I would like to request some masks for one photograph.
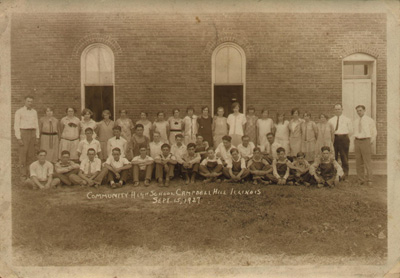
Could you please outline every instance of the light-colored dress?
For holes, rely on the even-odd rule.
[[[240,113],[236,115],[233,113],[228,116],[227,121],[228,126],[229,124],[229,134],[232,138],[231,144],[236,147],[241,143],[241,138],[244,134],[243,126],[246,122],[246,118],[244,114]]]
[[[57,162],[59,155],[59,136],[58,131],[59,121],[55,117],[47,118],[49,117],[44,117],[40,119],[41,132],[40,141],[40,148],[47,151],[46,160],[55,163]]]
[[[89,127],[93,129],[93,139],[96,139],[97,135],[95,131],[95,130],[97,127],[97,123],[92,119],[88,120],[90,121],[86,121],[82,120],[81,123],[80,141],[82,141],[86,139],[85,131],[87,127],[88,129]]]
[[[168,123],[170,128],[169,141],[171,145],[176,143],[175,138],[176,135],[178,134],[182,134],[183,132],[183,120],[184,119],[171,117],[168,119]]]
[[[316,122],[311,121],[307,122],[303,121],[301,125],[302,141],[301,151],[305,153],[305,159],[309,162],[314,161],[315,155],[315,151],[317,132],[317,127],[315,123]]]
[[[264,146],[268,140],[267,139],[267,134],[271,132],[274,126],[273,120],[271,118],[263,119],[261,118],[257,120],[258,136],[259,145],[262,146]]]
[[[256,144],[256,124],[258,120],[258,117],[254,115],[252,116],[247,115],[246,118],[246,123],[245,130],[244,134],[250,137],[250,141]]]
[[[293,156],[297,156],[297,153],[301,151],[301,145],[302,141],[301,132],[301,123],[304,121],[300,119],[297,121],[291,120],[289,123],[289,128],[290,134],[289,138],[290,150],[290,155]]]
[[[163,122],[156,121],[153,123],[153,127],[154,131],[156,131],[160,132],[161,140],[162,141],[165,143],[169,143],[167,132],[167,127],[169,126],[167,121],[161,121]]]
[[[107,124],[104,120],[98,123],[98,138],[97,138],[100,143],[101,147],[101,155],[100,159],[105,160],[108,158],[108,151],[107,146],[108,140],[114,136],[113,133],[114,121],[110,120]]]
[[[79,136],[80,120],[76,117],[71,118],[67,117],[63,117],[60,122],[63,129],[61,136],[60,145],[59,144],[60,158],[61,156],[61,152],[65,150],[69,151],[70,153],[70,159],[74,160],[78,160],[78,155],[77,151],[80,137]]]
[[[151,121],[147,120],[147,122],[144,122],[140,120],[135,123],[137,124],[142,124],[144,128],[144,130],[143,135],[144,135],[150,139],[151,139],[150,132],[151,128],[152,130],[152,125]]]
[[[213,139],[214,141],[214,145],[215,149],[221,142],[222,144],[222,137],[228,134],[227,118],[225,117],[214,116],[214,124],[215,126]]]
[[[285,120],[284,123],[275,124],[276,131],[275,134],[275,142],[279,143],[285,150],[287,154],[290,154],[289,134],[289,121]]]
[[[121,136],[128,142],[130,142],[132,134],[132,130],[134,127],[132,120],[128,118],[122,119],[120,118],[116,120],[115,125],[116,126],[120,126],[121,128]]]
[[[197,117],[198,116],[194,115],[191,117],[187,116],[183,118],[184,125],[184,129],[185,145],[189,144],[190,143],[194,143],[196,142],[197,128],[198,130],[197,121]]]
[[[317,156],[321,154],[321,149],[323,146],[327,146],[331,148],[331,153],[334,154],[333,138],[332,138],[334,130],[334,128],[327,121],[325,124],[321,123],[317,123],[316,125],[318,130],[318,134],[315,146],[315,152]]]

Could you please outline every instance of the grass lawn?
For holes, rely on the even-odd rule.
[[[376,176],[373,186],[359,186],[352,182],[342,183],[334,189],[297,186],[255,185],[250,183],[236,184],[225,183],[184,185],[182,181],[172,182],[169,188],[159,188],[154,182],[149,188],[128,186],[114,190],[109,188],[65,187],[37,192],[14,184],[12,195],[13,258],[15,265],[59,266],[68,265],[250,265],[287,264],[385,264],[387,249],[387,236],[386,176]],[[181,190],[190,191],[195,190],[213,194],[215,188],[227,194],[189,196],[197,202],[188,204],[188,196],[169,196],[169,203],[154,203],[153,193],[171,194]],[[90,193],[128,193],[117,198],[97,198]],[[252,190],[253,194],[231,195],[232,191]]]

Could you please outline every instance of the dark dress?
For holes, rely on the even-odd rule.
[[[206,140],[211,148],[213,145],[212,126],[212,118],[210,117],[207,118],[199,117],[197,120],[199,127],[198,132],[203,138],[205,142]]]

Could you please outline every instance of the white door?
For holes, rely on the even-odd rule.
[[[371,79],[344,79],[343,82],[342,100],[343,106],[343,114],[351,119],[353,123],[353,129],[354,127],[354,121],[358,116],[355,107],[358,105],[364,105],[366,108],[366,115],[371,117],[373,105],[372,100],[372,84]],[[354,135],[350,139],[350,152],[354,152]],[[373,146],[373,151],[375,154],[375,146]]]

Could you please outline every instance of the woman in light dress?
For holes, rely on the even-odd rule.
[[[277,122],[275,125],[275,131],[276,129],[275,136],[275,142],[279,143],[285,150],[287,154],[290,154],[289,135],[290,131],[289,130],[289,121],[285,119],[285,113],[277,113]]]
[[[169,126],[168,121],[165,120],[165,116],[164,112],[158,112],[157,115],[157,117],[153,124],[153,132],[157,131],[158,132],[159,132],[161,137],[161,141],[164,143],[168,143],[169,145]]]
[[[108,153],[107,146],[108,140],[114,136],[113,133],[114,121],[110,120],[111,114],[112,113],[108,110],[104,110],[102,113],[103,120],[98,123],[98,135],[97,139],[99,140],[101,147],[101,155],[100,159],[104,161],[108,158]]]
[[[143,135],[149,138],[151,142],[152,138],[152,133],[151,135],[152,128],[152,124],[150,120],[148,120],[148,113],[146,112],[141,112],[140,115],[140,120],[137,121],[136,124],[142,124],[144,128],[144,130]]]
[[[212,129],[214,136],[213,135],[214,145],[215,149],[221,142],[222,144],[222,137],[228,134],[228,130],[227,119],[228,118],[224,117],[224,112],[225,112],[223,107],[218,107],[217,110],[217,115],[213,117]]]
[[[173,116],[171,116],[168,120],[169,129],[170,129],[169,139],[170,145],[175,144],[175,136],[178,134],[182,134],[184,129],[184,125],[183,120],[180,116],[180,110],[176,108],[171,112],[173,112]]]
[[[82,141],[86,139],[85,130],[90,127],[91,128],[93,129],[93,139],[96,139],[97,135],[97,124],[91,117],[93,116],[93,112],[90,109],[86,108],[84,110],[83,108],[82,115],[83,119],[82,119],[80,127],[81,127],[80,132],[80,141]]]
[[[127,116],[127,110],[123,109],[121,110],[120,111],[120,118],[115,121],[115,125],[121,127],[121,136],[128,142],[130,142],[132,134],[132,130],[134,127],[133,121]]]
[[[70,158],[73,160],[78,160],[78,155],[77,151],[80,138],[79,133],[80,135],[80,128],[81,122],[75,115],[76,110],[71,107],[66,109],[67,116],[63,117],[60,122],[60,132],[61,136],[59,148],[59,153],[60,153],[59,157],[61,157],[61,152],[65,150],[70,151]]]
[[[315,146],[315,154],[316,152],[317,156],[321,154],[321,149],[323,146],[327,146],[331,149],[331,153],[334,157],[334,148],[333,144],[334,140],[334,130],[333,126],[328,123],[328,116],[325,114],[320,114],[319,118],[319,122],[316,125],[318,130],[318,134]]]
[[[55,163],[58,161],[59,153],[59,138],[60,130],[59,121],[53,115],[53,109],[47,106],[46,111],[46,116],[42,117],[39,122],[40,136],[40,148],[47,151],[46,160],[51,161],[49,162]]]
[[[289,136],[290,152],[290,156],[295,157],[297,156],[297,153],[301,151],[302,137],[301,124],[303,120],[299,118],[299,109],[295,108],[291,110],[291,112],[292,118],[289,123]]]
[[[301,125],[302,141],[302,148],[301,146],[302,151],[305,155],[305,159],[309,162],[313,162],[315,157],[315,151],[316,141],[318,134],[317,126],[316,126],[315,122],[311,120],[311,114],[306,112],[302,115],[304,120]]]
[[[229,135],[230,135],[232,139],[231,144],[236,147],[242,142],[241,139],[244,134],[244,129],[246,122],[246,118],[243,114],[239,112],[240,108],[240,104],[238,102],[234,102],[232,105],[232,109],[235,113],[230,114],[227,119],[228,129],[229,127]]]
[[[256,125],[258,121],[258,117],[255,114],[255,109],[253,106],[249,106],[247,110],[246,121],[244,134],[248,136],[249,136],[251,142],[253,142],[256,146],[257,142],[257,129]]]
[[[269,117],[269,112],[265,107],[262,111],[261,118],[258,119],[256,124],[257,128],[257,144],[260,146],[265,146],[268,140],[267,139],[267,134],[272,132],[273,134],[274,130],[274,124],[273,120]]]

